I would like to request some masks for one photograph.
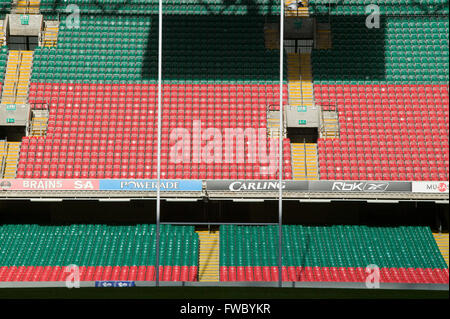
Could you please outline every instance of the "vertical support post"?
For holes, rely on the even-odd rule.
[[[160,259],[159,261],[160,241],[160,195],[161,173],[161,124],[162,102],[162,94],[161,90],[162,86],[162,0],[159,0],[159,14],[158,37],[158,138],[157,161],[157,188],[156,211],[156,275],[156,286],[159,286],[160,276],[159,267]]]
[[[279,125],[280,129],[279,140],[279,200],[278,233],[278,257],[279,279],[279,287],[282,287],[282,191],[283,169],[283,129],[284,131],[283,122],[283,73],[284,69],[283,65],[284,51],[284,0],[282,0],[280,6],[281,4],[280,17],[280,120]]]

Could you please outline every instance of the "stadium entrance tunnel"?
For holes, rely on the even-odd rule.
[[[39,45],[39,38],[44,26],[43,16],[38,14],[28,15],[11,14],[7,14],[5,21],[6,23],[6,41],[10,50],[21,50],[32,51],[36,49]]]
[[[317,127],[305,128],[295,128],[289,127],[291,128],[287,128],[287,136],[293,144],[294,143],[317,143],[319,135]]]

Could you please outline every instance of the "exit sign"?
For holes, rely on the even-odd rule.
[[[7,118],[7,123],[15,123],[15,119],[13,118]]]
[[[16,105],[12,104],[8,104],[6,107],[6,110],[12,111],[10,110],[16,110]]]
[[[307,121],[305,120],[299,120],[299,125],[306,125],[307,123]]]
[[[29,15],[22,15],[20,16],[21,24],[24,25],[28,25],[29,23]]]

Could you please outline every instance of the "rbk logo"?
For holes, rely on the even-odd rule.
[[[378,191],[382,192],[386,190],[389,185],[389,183],[366,183],[365,187],[364,188],[365,191]]]
[[[373,192],[383,192],[388,188],[389,184],[389,183],[357,182],[334,182],[332,188],[333,191],[350,191]]]

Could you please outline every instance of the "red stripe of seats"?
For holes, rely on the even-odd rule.
[[[323,281],[330,282],[365,282],[369,274],[365,272],[365,268],[359,267],[286,267],[282,266],[282,281],[296,281],[319,282]],[[380,283],[426,283],[447,284],[449,281],[448,269],[439,269],[421,268],[417,269],[411,268],[380,268]],[[274,266],[270,267],[269,266],[255,267],[248,266],[244,267],[240,266],[220,266],[220,281],[278,281],[278,267]]]

